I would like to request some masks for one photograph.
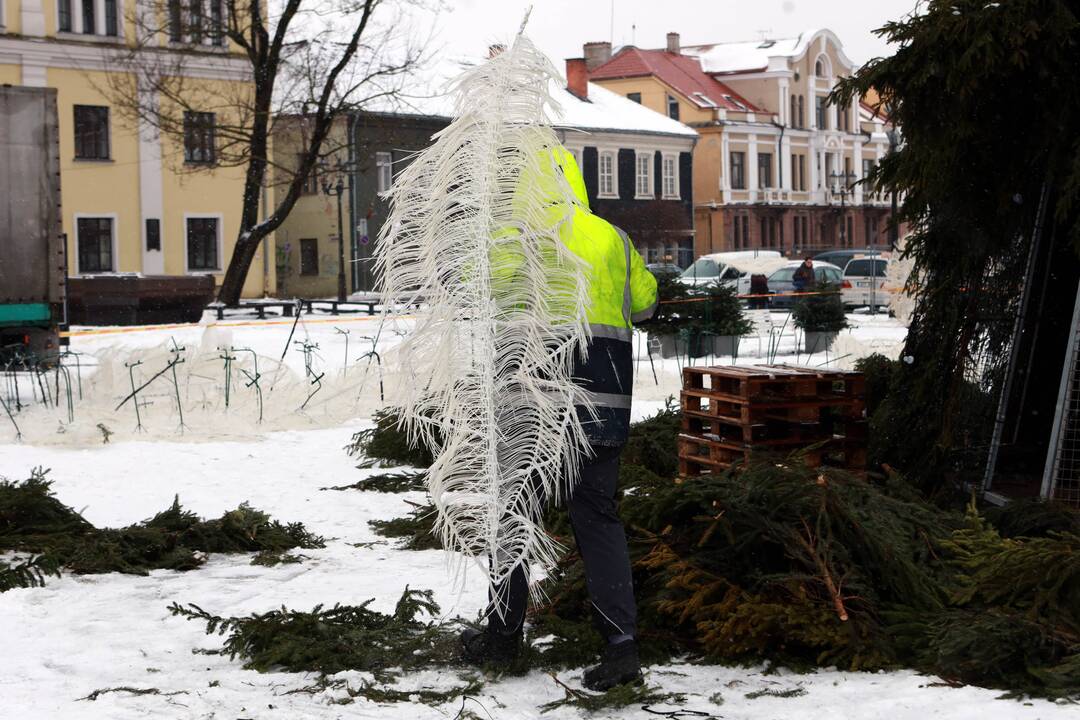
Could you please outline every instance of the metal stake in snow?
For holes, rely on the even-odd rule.
[[[248,380],[244,387],[250,387],[254,386],[256,391],[259,411],[258,423],[261,423],[263,419],[263,404],[262,391],[259,382],[261,375],[258,368],[258,357],[254,350],[247,348],[232,348],[232,352],[251,352],[253,359],[253,372],[249,372],[241,367],[240,371]]]
[[[343,330],[335,326],[334,329],[338,334],[344,335],[345,341],[345,353],[342,373],[344,376],[347,372],[349,351],[348,353],[349,343],[349,338],[350,330]]]
[[[172,381],[173,383],[180,423],[179,428],[182,434],[186,426],[183,417],[182,404],[180,396],[176,371],[176,366],[186,361],[179,355],[187,348],[184,346],[178,346],[174,338],[170,337],[172,345],[170,352],[173,356],[173,360],[169,363],[172,373]]]
[[[229,354],[229,351],[224,348],[217,348],[223,353],[218,357],[224,361],[225,383],[224,394],[225,392],[225,407],[228,408],[230,401],[231,373],[231,366],[236,357]]]
[[[133,374],[134,368],[141,365],[143,361],[139,360],[134,363],[125,363],[125,367],[129,369],[129,376],[131,387],[131,393],[120,405],[117,409],[125,403],[127,399],[134,398],[134,404],[137,420],[136,431],[142,431],[141,417],[137,395],[138,390],[135,387]],[[146,383],[138,389],[146,386]]]

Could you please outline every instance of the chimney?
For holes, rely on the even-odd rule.
[[[679,54],[681,46],[680,43],[680,37],[679,33],[673,32],[669,32],[666,37],[667,41],[666,49],[668,53]]]
[[[581,99],[586,100],[588,97],[588,77],[587,60],[582,58],[571,58],[566,60],[566,66],[567,88],[570,92]]]
[[[612,52],[611,42],[591,42],[583,44],[583,51],[588,73],[611,60]]]

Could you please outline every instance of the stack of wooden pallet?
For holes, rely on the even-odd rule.
[[[679,466],[681,475],[687,477],[715,473],[745,461],[751,453],[775,452],[786,455],[803,447],[805,460],[813,466],[834,465],[858,472],[865,472],[867,425],[865,415],[865,379],[861,373],[780,365],[761,366],[689,367],[683,370],[683,388],[681,396],[682,430],[679,439]]]

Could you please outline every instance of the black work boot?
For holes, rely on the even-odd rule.
[[[641,674],[636,642],[632,639],[613,644],[607,645],[602,654],[600,664],[586,670],[583,676],[583,686],[590,690],[600,692],[606,691],[618,685],[641,682]]]
[[[463,659],[468,663],[479,666],[502,665],[509,665],[519,656],[523,635],[521,631],[509,634],[504,634],[489,628],[482,631],[467,627],[460,635]]]

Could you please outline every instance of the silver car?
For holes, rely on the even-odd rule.
[[[767,280],[769,292],[774,296],[769,298],[770,308],[791,308],[799,297],[791,295],[795,292],[795,286],[793,280],[794,273],[804,261],[793,261],[788,263],[768,276]],[[842,282],[842,271],[838,266],[815,260],[812,262],[814,270],[815,283],[825,283],[836,286],[839,290]]]

